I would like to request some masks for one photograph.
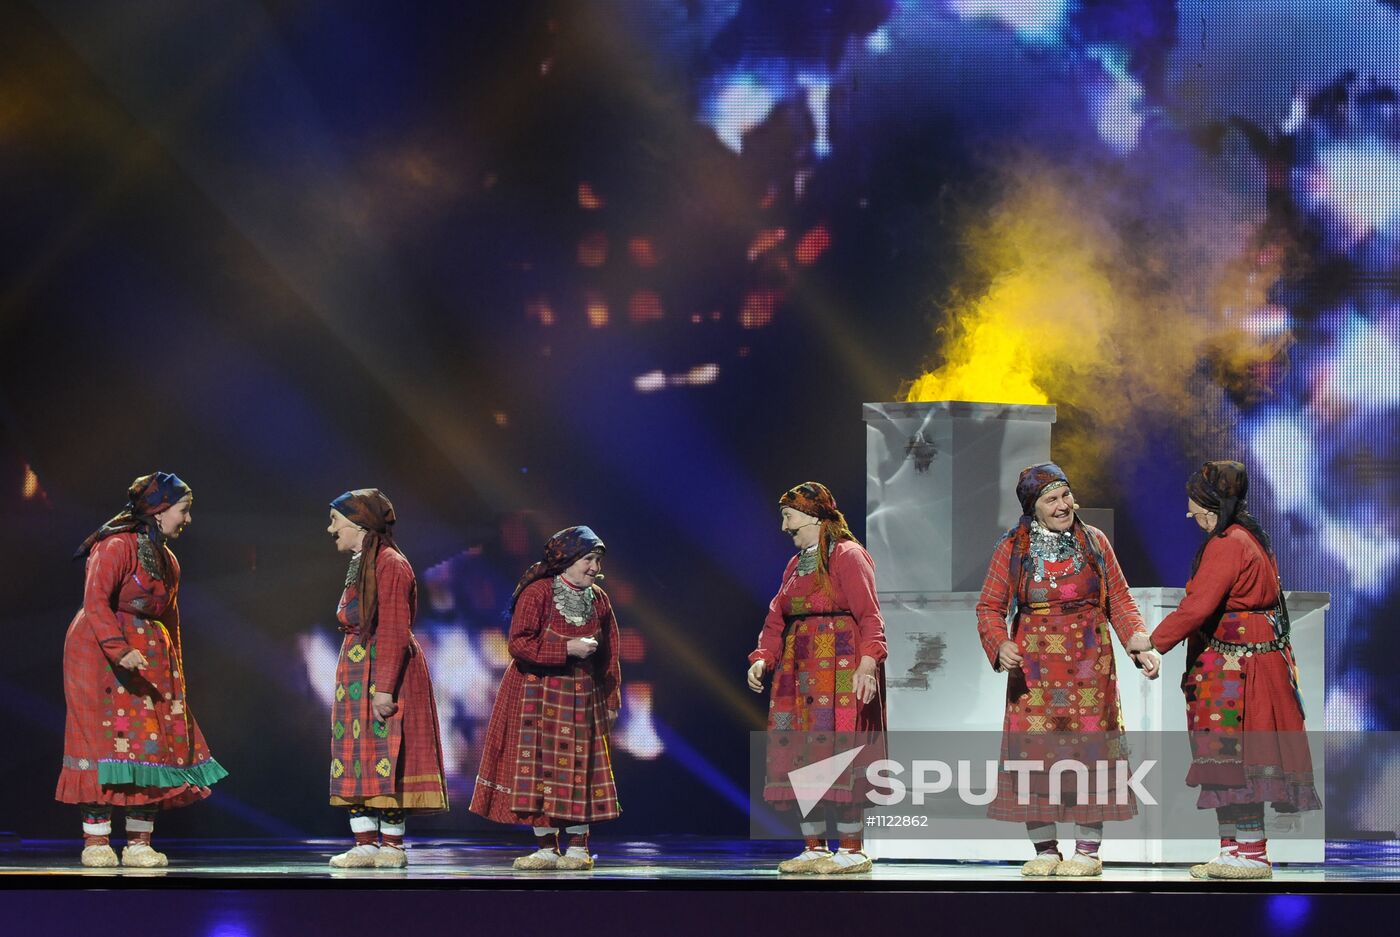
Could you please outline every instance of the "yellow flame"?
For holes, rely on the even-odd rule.
[[[26,465],[23,483],[22,493],[24,499],[30,500],[36,497],[40,491],[39,480],[37,475],[30,465]]]
[[[944,400],[1025,404],[1046,404],[1050,402],[1048,395],[1036,382],[1034,370],[1035,356],[1033,335],[1010,324],[1006,310],[997,308],[998,299],[990,296],[986,301],[957,322],[947,363],[935,371],[926,373],[912,383],[904,398],[910,402]]]
[[[951,324],[943,329],[945,364],[913,381],[905,395],[908,401],[951,400],[1029,404],[1049,404],[1057,391],[1056,372],[1076,368],[1098,357],[1105,332],[1117,317],[1121,304],[1100,265],[1095,234],[1083,228],[1053,190],[1026,192],[980,230],[969,232],[968,246],[973,275],[990,282],[977,297],[953,308]]]
[[[1163,430],[1220,410],[1217,396],[1198,379],[1202,358],[1239,372],[1278,354],[1283,338],[1254,335],[1239,327],[1237,310],[1261,302],[1258,284],[1272,279],[1250,264],[1230,263],[1230,255],[1245,244],[1211,215],[1223,210],[1201,198],[1189,219],[1143,217],[1151,210],[1125,186],[1116,191],[1102,178],[1086,178],[1044,167],[1023,165],[1010,170],[999,201],[964,230],[964,285],[950,300],[937,336],[942,362],[902,388],[902,398],[911,402],[942,400],[1060,405],[1062,413],[1055,434],[1055,457],[1087,489],[1101,481],[1110,450],[1126,450],[1160,441]]]

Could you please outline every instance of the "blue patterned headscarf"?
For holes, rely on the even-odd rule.
[[[166,510],[192,494],[190,487],[175,474],[158,471],[136,478],[129,487],[126,507],[87,537],[74,554],[74,559],[85,558],[99,541],[116,534],[140,530],[146,533],[157,548],[163,545],[165,539],[155,519],[156,515]],[[163,579],[168,578],[164,550],[156,549],[157,564]]]
[[[397,519],[393,504],[382,491],[376,488],[348,490],[329,503],[331,508],[365,531],[361,549],[361,558],[357,588],[361,631],[367,636],[372,636],[377,628],[377,563],[380,550],[387,547],[403,554],[394,538],[393,529]]]
[[[1056,488],[1069,486],[1069,481],[1065,472],[1054,462],[1046,462],[1027,467],[1020,474],[1016,488],[1016,495],[1024,516],[1034,516],[1034,506],[1039,497],[1047,491]]]
[[[510,611],[514,611],[518,599],[523,590],[535,581],[561,573],[580,558],[594,551],[606,553],[606,545],[588,526],[574,526],[558,531],[546,543],[542,560],[531,565],[517,583],[510,602]]]

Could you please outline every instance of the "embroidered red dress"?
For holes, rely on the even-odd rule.
[[[536,580],[519,593],[507,641],[511,657],[494,702],[470,810],[495,822],[547,826],[561,820],[581,825],[615,818],[621,814],[610,755],[607,712],[619,712],[621,703],[618,625],[607,595],[595,585],[593,602],[580,622],[566,618],[555,599],[555,588],[575,589],[560,576]],[[599,647],[588,659],[568,656],[566,646],[571,638],[596,637]]]
[[[866,745],[851,766],[823,794],[820,801],[830,804],[865,804],[869,788],[864,768],[885,754],[883,731],[886,724],[884,661],[887,656],[884,626],[876,593],[873,560],[860,544],[850,540],[836,542],[828,559],[830,594],[819,588],[816,572],[798,572],[802,554],[793,557],[787,564],[780,589],[771,603],[750,662],[762,660],[772,679],[768,724],[767,766],[763,798],[781,807],[797,801],[788,772],[861,745]],[[869,703],[861,704],[855,695],[854,676],[864,655],[877,661],[878,692]]]
[[[1155,647],[1163,653],[1187,639],[1187,668],[1182,680],[1194,756],[1186,784],[1201,787],[1197,806],[1208,809],[1232,804],[1272,802],[1286,810],[1319,809],[1292,648],[1276,634],[1279,579],[1275,563],[1251,533],[1233,524],[1222,537],[1210,538],[1180,606],[1159,624],[1151,636]]]
[[[84,601],[66,633],[63,668],[66,714],[63,762],[55,797],[62,803],[179,807],[209,796],[211,784],[228,774],[212,757],[188,704],[181,656],[178,593],[180,567],[166,547],[170,582],[157,578],[152,545],[144,536],[129,532],[109,536],[96,543],[87,559]],[[131,650],[141,651],[150,666],[134,672],[116,665]]]
[[[1124,642],[1146,629],[1106,535],[1094,527],[1083,525],[1096,548],[1107,580],[1104,584],[1080,544],[1078,558],[1046,563],[1042,582],[1027,578],[1009,637],[1006,619],[1013,592],[1012,538],[1003,539],[994,552],[976,611],[981,642],[994,669],[1000,670],[999,649],[1003,641],[1014,640],[1024,660],[1020,669],[1009,673],[1004,722],[1002,759],[1038,759],[1057,754],[1091,765],[1101,759],[1113,764],[1126,755],[1120,743],[1123,731],[1110,629]],[[1084,823],[1129,819],[1137,813],[1134,798],[1103,804],[1078,802],[1074,775],[1066,775],[1058,804],[1050,796],[1048,772],[1031,772],[1028,803],[1019,803],[1016,773],[1001,772],[996,797],[989,806],[988,817],[1000,820],[1039,823],[1064,821]],[[1117,791],[1117,771],[1110,772],[1110,789]]]
[[[338,662],[332,716],[331,805],[359,804],[381,808],[402,808],[428,812],[446,810],[448,801],[436,705],[429,670],[421,648],[411,632],[416,610],[416,581],[411,565],[401,553],[386,546],[378,551],[376,564],[378,621],[372,638],[363,637],[355,576],[351,576],[338,605],[337,616],[345,635]],[[387,719],[380,719],[371,707],[375,691],[393,694],[398,709]]]

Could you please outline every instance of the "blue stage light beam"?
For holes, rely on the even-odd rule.
[[[707,759],[682,736],[662,721],[656,719],[654,723],[658,735],[662,738],[668,753],[687,770],[719,794],[729,804],[750,817],[751,825],[760,827],[766,832],[785,838],[786,826],[775,812],[758,803],[754,803],[742,788]]]

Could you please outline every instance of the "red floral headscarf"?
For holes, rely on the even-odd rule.
[[[847,540],[857,542],[829,489],[821,483],[808,481],[787,490],[779,499],[779,508],[790,508],[818,519],[820,523],[817,551],[817,573],[819,587],[830,596],[828,560],[830,550],[836,542]]]
[[[361,560],[357,590],[360,613],[360,629],[367,636],[372,635],[377,625],[377,587],[376,564],[380,547],[390,547],[403,554],[394,539],[393,532],[396,516],[392,503],[379,489],[370,488],[347,491],[330,503],[330,507],[344,516],[352,523],[366,531],[361,552]]]

